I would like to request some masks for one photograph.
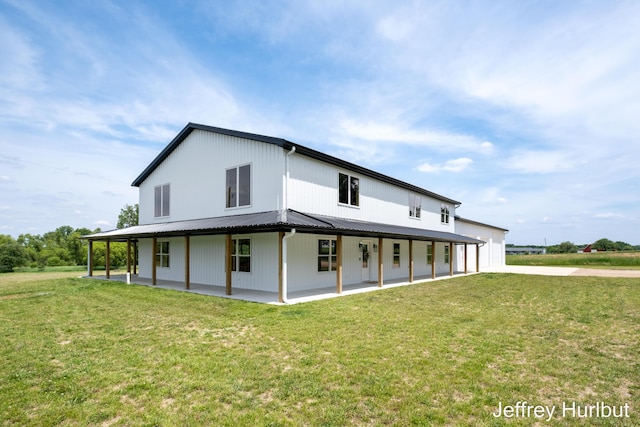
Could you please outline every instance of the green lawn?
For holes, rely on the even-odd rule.
[[[0,425],[126,426],[133,425],[190,426],[194,425],[271,426],[485,425],[618,425],[640,425],[640,279],[528,276],[504,274],[482,274],[291,306],[271,306],[119,283],[73,278],[54,278],[32,275],[0,274]],[[513,420],[492,417],[499,405],[514,405],[520,400],[536,405],[589,404],[630,405],[630,419],[596,418],[584,420],[556,415],[549,423],[532,417]]]
[[[612,252],[560,254],[530,255],[508,255],[505,262],[510,265],[549,266],[574,267],[585,268],[608,269],[640,269],[640,252],[637,251],[633,252]]]

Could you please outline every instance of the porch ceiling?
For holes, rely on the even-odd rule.
[[[108,231],[85,236],[83,238],[94,241],[123,241],[129,239],[134,239],[156,237],[170,237],[190,235],[204,235],[254,233],[262,232],[289,231],[295,228],[297,232],[319,234],[336,234],[367,237],[378,237],[459,243],[483,244],[484,241],[453,233],[387,224],[368,222],[304,213],[292,210],[285,211],[272,211],[257,213],[161,223],[142,225]]]

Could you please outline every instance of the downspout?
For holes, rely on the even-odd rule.
[[[282,221],[285,222],[287,221],[288,203],[289,179],[289,157],[296,152],[296,146],[293,146],[290,151],[286,154],[285,159],[285,180],[284,184],[283,205],[283,210]]]
[[[287,252],[287,240],[296,234],[296,229],[294,228],[289,232],[284,235],[282,239],[282,288],[282,303],[289,303],[287,296],[287,273],[288,269]]]

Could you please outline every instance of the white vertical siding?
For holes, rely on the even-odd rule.
[[[300,155],[293,155],[290,162],[289,207],[304,212],[358,220],[393,224],[417,228],[453,232],[455,206],[421,194],[422,208],[420,220],[409,216],[409,201],[410,191],[366,176],[359,175],[326,163]],[[344,173],[359,178],[360,203],[358,207],[348,206],[338,203],[338,173]],[[441,224],[440,208],[445,204],[450,212],[450,224]]]
[[[251,239],[251,272],[232,272],[232,288],[258,290],[274,292],[278,292],[278,233],[265,233],[260,234],[232,235],[233,239],[247,238]],[[225,236],[192,236],[190,240],[190,279],[192,283],[220,286],[226,286],[225,261]],[[159,242],[164,241],[170,242],[170,267],[157,267],[156,276],[159,280],[185,281],[185,238],[158,239]],[[150,278],[152,265],[152,239],[141,239],[139,245],[140,268],[139,277]]]
[[[282,208],[282,181],[284,173],[284,151],[276,145],[198,130],[194,130],[154,171],[140,186],[139,192],[140,214],[140,224],[202,218],[276,210]],[[225,208],[226,169],[251,163],[251,206],[229,209]],[[154,187],[168,182],[171,186],[170,216],[166,218],[154,218]]]
[[[480,247],[480,269],[497,266],[501,266],[505,265],[505,231],[491,226],[468,222],[464,220],[458,220],[456,223],[456,233],[485,241],[486,243]],[[470,261],[469,267],[475,272],[475,245],[468,245],[473,247],[473,257]],[[460,246],[457,251],[459,259],[462,259],[464,247]],[[460,267],[463,268],[463,263]]]

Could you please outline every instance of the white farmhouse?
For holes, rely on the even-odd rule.
[[[89,275],[92,275],[93,241],[125,241],[139,245],[139,280],[180,282],[187,290],[192,286],[222,287],[229,296],[236,290],[264,291],[273,294],[281,302],[296,293],[330,289],[340,294],[345,286],[382,286],[387,282],[433,279],[437,276],[480,271],[484,268],[504,264],[506,230],[457,217],[455,211],[460,202],[340,159],[283,139],[189,123],[132,183],[139,188],[139,225],[87,236],[89,243]]]

